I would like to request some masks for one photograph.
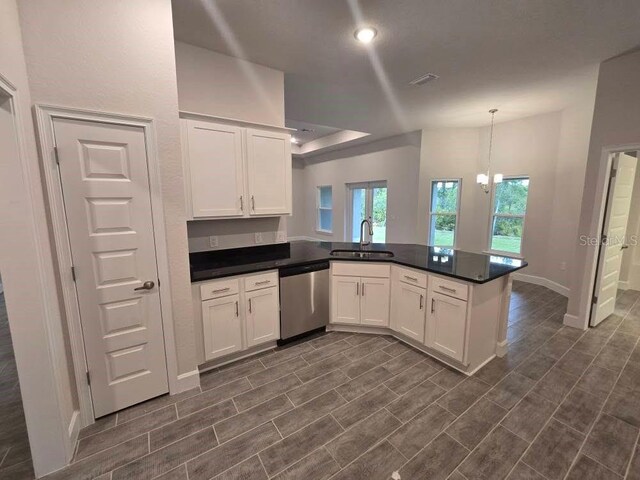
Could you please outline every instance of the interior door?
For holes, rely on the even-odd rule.
[[[194,218],[219,217],[233,217],[242,216],[245,205],[243,172],[242,129],[238,127],[227,125],[220,125],[207,122],[187,120],[187,141],[189,161],[189,170],[191,189],[191,199]]]
[[[167,392],[168,387],[155,248],[144,132],[141,128],[86,121],[54,119],[54,132],[58,153],[60,174],[83,333],[95,416],[101,416]]]
[[[251,129],[246,130],[248,185],[250,206],[249,215],[270,215],[287,214],[291,212],[291,143],[289,134]]]
[[[602,243],[600,250],[591,323],[594,327],[614,313],[615,307],[626,233],[634,185],[635,174],[637,159],[621,152],[614,157],[612,174],[609,187],[603,231]]]
[[[361,323],[368,325],[385,327],[389,325],[389,301],[390,297],[389,288],[390,283],[388,278],[361,278]]]

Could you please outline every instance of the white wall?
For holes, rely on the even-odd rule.
[[[258,123],[280,126],[284,126],[284,76],[283,72],[227,56],[202,48],[179,42],[175,42],[178,90],[180,110],[207,114]]]
[[[636,290],[640,290],[640,245],[637,243],[640,238],[640,165],[637,165],[628,224],[627,227],[627,243],[630,247],[623,253],[623,257],[620,280],[620,288]],[[640,152],[636,152],[637,159]]]
[[[601,180],[606,169],[606,159],[603,159],[603,149],[640,143],[640,89],[637,82],[640,77],[640,51],[635,51],[603,62],[600,66],[586,170],[578,235],[596,236],[599,228]],[[579,245],[579,237],[574,240],[575,245],[574,270],[570,277],[572,288],[566,320],[577,326],[586,326],[594,271],[592,260],[595,254],[594,247]]]
[[[74,415],[78,408],[71,360],[68,355],[68,345],[65,341],[64,322],[56,289],[53,260],[45,218],[45,209],[31,111],[31,103],[16,0],[0,0],[0,75],[13,86],[16,97],[14,105],[5,97],[0,99],[0,149],[2,156],[0,168],[0,266],[21,390],[35,473],[41,475],[64,466],[69,459],[74,445],[72,436]],[[16,134],[21,137],[22,145],[16,145]]]
[[[347,183],[387,180],[387,243],[413,243],[415,236],[415,202],[417,197],[420,148],[418,133],[389,138],[364,145],[341,150],[307,160],[304,169],[294,168],[293,198],[295,199],[293,216],[289,222],[289,236],[303,236],[329,241],[345,241],[345,211],[347,200]],[[316,232],[316,188],[322,185],[331,185],[333,196],[333,234]]]
[[[160,163],[171,284],[173,313],[179,373],[189,372],[196,368],[194,345],[192,303],[191,298],[178,115],[178,104],[171,6],[170,0],[113,0],[108,2],[97,0],[69,0],[62,3],[55,0],[42,0],[35,2],[24,0],[20,2],[20,17],[33,102],[151,117],[155,122]]]

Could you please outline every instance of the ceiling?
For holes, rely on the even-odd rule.
[[[215,0],[173,0],[175,37],[179,40],[274,68],[285,72],[285,106],[288,119],[379,134],[389,134],[429,127],[473,127],[487,124],[490,119],[487,111],[493,107],[499,108],[497,122],[560,109],[575,100],[577,94],[594,85],[598,63],[640,45],[640,2],[636,0],[517,0]],[[355,28],[367,24],[377,27],[378,36],[369,48],[357,43],[352,36]],[[439,74],[439,79],[420,87],[409,86],[408,82],[428,72]]]
[[[289,128],[293,128],[297,130],[296,132],[291,132],[293,137],[298,140],[297,145],[303,145],[314,140],[328,136],[341,131],[341,129],[337,128],[314,124],[311,123],[287,119],[285,122],[285,126]]]

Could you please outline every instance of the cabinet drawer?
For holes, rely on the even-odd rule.
[[[201,297],[202,301],[226,296],[239,293],[239,281],[236,277],[231,279],[220,280],[213,282],[209,282],[200,286]]]
[[[429,287],[432,292],[436,292],[466,301],[468,298],[468,285],[458,282],[446,279],[445,278],[431,275],[429,279],[430,285]]]
[[[349,262],[338,261],[340,262],[331,262],[332,275],[365,277],[388,278],[390,277],[390,264],[381,263]]]
[[[423,273],[416,272],[416,271],[400,267],[394,267],[398,280],[402,282],[421,287],[427,289],[427,275]]]
[[[270,272],[266,273],[254,275],[244,278],[244,287],[246,292],[264,288],[273,287],[278,285],[278,276],[277,272]]]

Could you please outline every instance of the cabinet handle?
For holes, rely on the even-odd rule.
[[[366,284],[362,283],[362,295],[364,298],[365,294],[365,285]]]
[[[432,298],[431,307],[431,312],[432,314],[435,313],[435,298]]]
[[[212,290],[212,293],[222,293],[230,290],[230,287],[225,287],[227,288],[216,289]]]
[[[270,280],[263,280],[265,281],[255,282],[255,285],[262,285],[269,284],[270,282]]]
[[[419,309],[422,310],[424,305],[424,296],[421,294],[420,296]]]
[[[356,286],[356,295],[359,296],[360,294],[360,283],[357,283]]]
[[[239,303],[237,300],[235,303],[236,317],[239,317]]]
[[[253,195],[252,194],[251,199],[252,211],[256,212],[255,211],[255,200]]]
[[[249,313],[252,313],[252,301],[253,300],[249,299]]]
[[[243,197],[241,194],[240,198],[240,202],[241,210],[243,213],[244,211]]]
[[[412,277],[405,275],[405,279],[415,282],[419,281],[418,280],[417,278],[413,277]]]
[[[451,288],[440,285],[439,288],[442,290],[447,291],[452,293],[456,293],[458,291],[455,289]]]

